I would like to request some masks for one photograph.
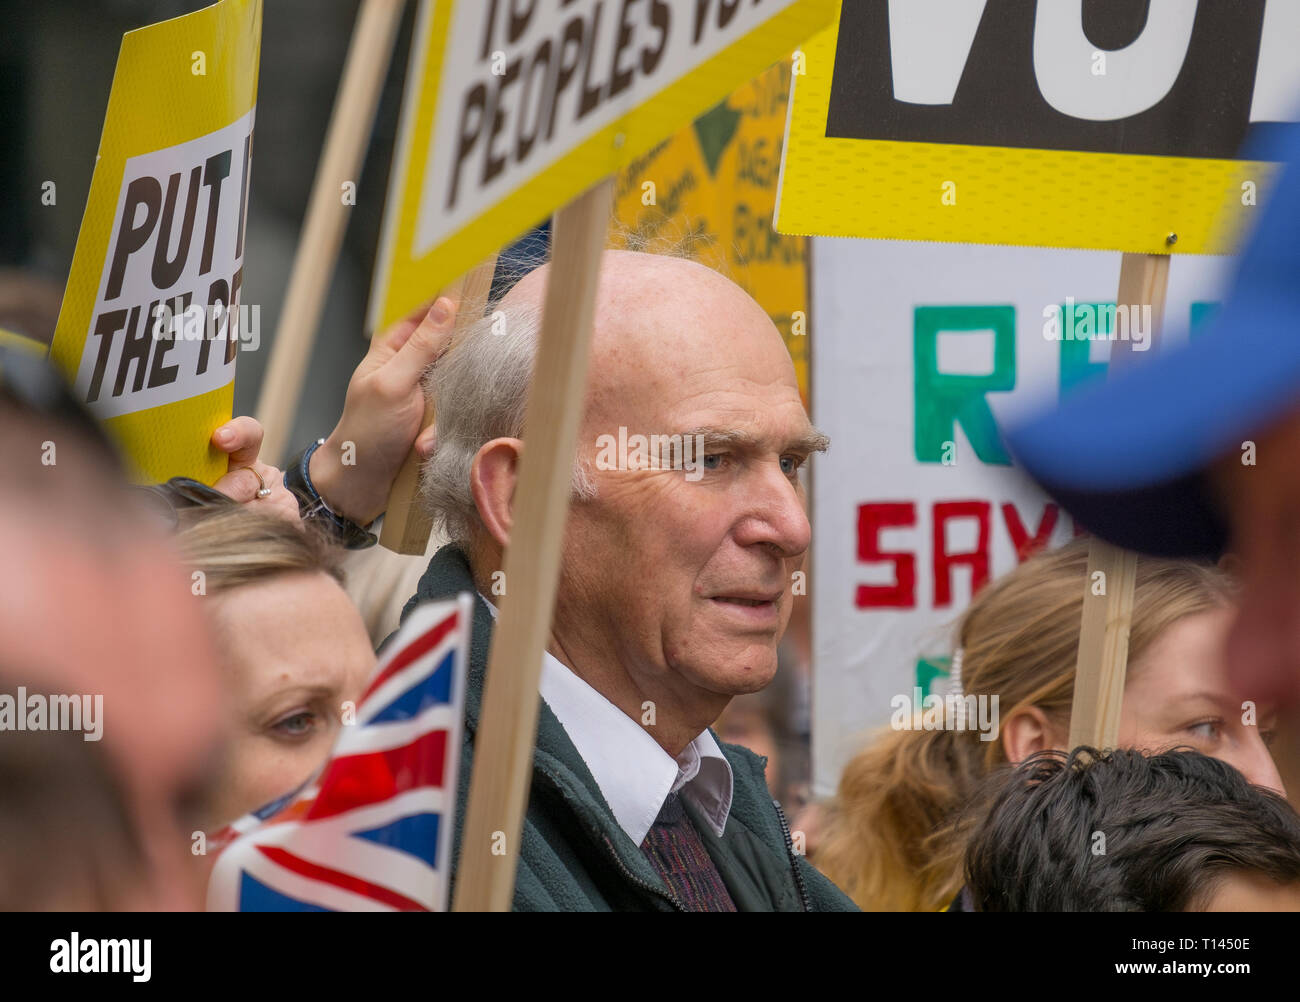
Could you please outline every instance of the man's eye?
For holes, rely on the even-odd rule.
[[[781,459],[781,470],[789,477],[794,477],[805,461],[804,458],[795,456],[783,456]]]
[[[271,729],[277,736],[289,738],[301,738],[311,734],[315,727],[316,719],[315,714],[308,711],[300,711],[282,719],[273,724]]]
[[[721,453],[705,454],[702,461],[702,467],[707,470],[716,470],[721,468],[725,455]]]

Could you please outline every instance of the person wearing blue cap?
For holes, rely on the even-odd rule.
[[[1227,644],[1235,686],[1250,698],[1288,703],[1300,698],[1300,128],[1287,128],[1270,158],[1286,164],[1239,260],[1232,289],[1204,335],[1066,399],[1048,414],[1035,416],[1008,431],[1007,445],[1014,458],[1090,532],[1121,547],[1160,556],[1219,556],[1231,549],[1243,579],[1242,607]]]

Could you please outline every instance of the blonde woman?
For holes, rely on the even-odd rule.
[[[193,589],[206,614],[219,663],[225,674],[230,740],[203,811],[206,830],[212,830],[297,788],[324,763],[342,724],[345,701],[358,699],[375,665],[374,653],[360,614],[344,590],[337,562],[340,553],[314,532],[274,511],[231,505],[181,511],[176,542],[183,560],[195,572]]]
[[[964,613],[957,629],[956,679],[964,695],[999,696],[1001,723],[998,740],[984,742],[976,729],[886,731],[845,766],[814,862],[862,908],[870,910],[934,910],[944,908],[961,888],[965,835],[952,821],[983,778],[999,765],[1020,762],[1037,751],[1066,748],[1087,563],[1087,542],[1079,539],[1058,550],[1037,555],[983,590]],[[1253,783],[1280,792],[1282,783],[1267,748],[1271,723],[1262,707],[1252,719],[1230,692],[1222,650],[1232,616],[1232,581],[1217,568],[1196,563],[1143,557],[1138,563],[1126,683],[1118,744],[1152,752],[1185,745],[1232,764]]]

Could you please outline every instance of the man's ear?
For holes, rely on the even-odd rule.
[[[523,443],[517,438],[498,438],[485,443],[477,452],[472,462],[470,474],[471,492],[481,520],[490,535],[500,547],[504,548],[508,545],[512,523],[512,507]]]
[[[1036,752],[1050,749],[1063,748],[1068,739],[1039,707],[1029,706],[1016,711],[1003,722],[1000,729],[1003,746],[1007,759],[1012,764],[1018,764]]]

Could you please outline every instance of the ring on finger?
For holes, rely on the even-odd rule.
[[[254,474],[257,479],[259,484],[259,488],[256,493],[256,497],[260,499],[269,496],[272,492],[272,488],[268,487],[260,473],[254,467],[248,467],[247,469]]]

